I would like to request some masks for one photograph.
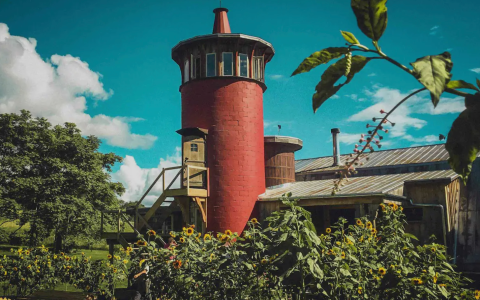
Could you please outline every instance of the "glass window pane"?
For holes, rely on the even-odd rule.
[[[215,54],[207,54],[207,61],[206,72],[206,76],[209,77],[216,76],[216,61]]]
[[[263,80],[263,57],[255,57],[254,60],[254,78],[258,80]]]
[[[247,77],[248,77],[248,56],[245,54],[239,54],[240,74],[240,76]]]
[[[223,75],[228,76],[232,76],[233,74],[233,53],[223,53]]]
[[[190,70],[189,69],[189,61],[187,60],[185,60],[184,67],[184,83],[189,81]]]

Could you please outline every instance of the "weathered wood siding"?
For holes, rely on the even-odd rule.
[[[414,204],[441,204],[446,208],[446,189],[449,183],[438,181],[431,182],[405,182],[404,195],[412,200]],[[431,235],[435,235],[437,244],[443,244],[443,235],[441,209],[436,207],[423,207],[423,221],[411,222],[406,226],[406,231],[416,236],[420,241],[420,243],[427,243]],[[445,208],[445,215],[449,211]],[[447,214],[446,219],[448,219]]]
[[[478,159],[473,163],[472,172],[469,178],[466,189],[461,188],[461,196],[459,208],[458,231],[457,258],[458,257],[457,265],[464,271],[480,271],[480,160]]]
[[[291,182],[295,182],[295,160],[293,152],[287,152],[279,145],[265,143],[265,177],[266,187],[269,187],[282,184]]]

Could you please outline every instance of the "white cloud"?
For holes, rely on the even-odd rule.
[[[478,74],[480,74],[480,68],[473,68],[475,69],[471,69],[469,70]]]
[[[87,98],[95,105],[97,101],[105,101],[113,95],[113,90],[106,91],[101,80],[102,75],[91,70],[88,64],[77,57],[56,54],[44,61],[36,51],[37,40],[33,39],[10,35],[8,26],[0,22],[0,113],[17,113],[22,109],[29,110],[34,116],[47,118],[52,124],[62,124],[66,122],[76,123],[84,135],[94,135],[105,140],[107,144],[128,148],[150,148],[157,138],[151,134],[139,135],[131,132],[129,122],[139,121],[139,118],[123,117],[114,117],[103,115],[97,115],[93,116],[86,113],[87,107]]]
[[[375,73],[371,73],[367,76],[372,77],[374,77],[378,75]]]
[[[153,168],[141,168],[136,162],[133,156],[127,155],[124,160],[118,171],[112,173],[112,180],[117,181],[122,183],[126,189],[126,192],[122,195],[121,199],[127,202],[138,201],[143,195],[163,169],[166,168],[182,165],[181,151],[181,147],[176,147],[175,151],[173,155],[169,155],[165,158],[161,158],[157,167]],[[159,180],[143,201],[142,204],[150,207],[162,193],[162,180]],[[179,170],[166,171],[165,184],[168,186]],[[174,188],[180,188],[180,179],[178,178],[171,187]]]
[[[440,28],[440,26],[433,26],[430,30],[430,35],[436,35],[438,32]]]
[[[285,78],[284,75],[276,74],[272,74],[274,75],[269,75],[269,78],[273,80],[279,80]]]
[[[411,115],[416,114],[427,114],[434,115],[450,113],[457,113],[463,111],[465,108],[464,104],[460,97],[452,98],[442,97],[438,106],[434,110],[429,96],[426,92],[413,96],[397,109],[388,119],[396,125],[390,129],[389,136],[402,138],[414,142],[431,142],[439,139],[431,135],[421,138],[416,138],[407,133],[410,129],[421,129],[428,123],[424,120]],[[408,93],[403,93],[398,90],[385,87],[377,87],[372,90],[366,90],[365,93],[373,100],[374,104],[367,108],[348,118],[348,121],[363,122],[373,124],[372,117],[382,117],[380,110],[388,111],[402,99],[408,95]]]
[[[355,134],[349,133],[341,133],[338,135],[339,141],[340,143],[348,145],[352,145],[358,143],[361,137],[361,133],[353,133]]]
[[[329,98],[334,99],[338,99],[341,98],[337,95],[333,95]]]

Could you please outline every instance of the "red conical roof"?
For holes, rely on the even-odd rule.
[[[213,30],[213,34],[220,33],[231,33],[231,31],[227,15],[228,9],[224,8],[217,8],[213,11],[215,14],[215,18]]]

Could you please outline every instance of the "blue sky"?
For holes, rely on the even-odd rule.
[[[117,165],[117,180],[135,182],[135,176],[151,177],[161,166],[178,163],[180,136],[174,132],[180,128],[180,70],[170,57],[171,49],[178,41],[198,35],[211,33],[214,17],[212,10],[218,6],[218,1],[126,1],[0,0],[0,60],[0,96],[0,113],[29,109],[36,115],[48,117],[53,122],[73,121],[85,132],[100,136],[104,141],[101,151],[112,152],[127,158],[122,170]],[[258,36],[273,44],[277,53],[266,69],[268,89],[264,95],[265,135],[277,134],[277,123],[282,125],[281,135],[296,136],[304,141],[304,149],[296,153],[298,158],[331,155],[330,128],[339,127],[342,132],[342,153],[350,152],[359,134],[365,131],[367,120],[377,115],[378,108],[388,109],[399,97],[421,86],[412,77],[386,62],[373,61],[347,86],[340,91],[337,99],[329,99],[315,115],[311,110],[311,96],[325,66],[292,78],[288,77],[302,60],[313,52],[327,47],[345,45],[339,30],[351,31],[365,45],[372,46],[358,28],[348,0],[244,1],[223,0],[223,5],[230,10],[228,15],[232,32]],[[389,24],[380,44],[385,53],[406,65],[419,57],[450,51],[454,63],[453,78],[474,82],[480,75],[480,36],[479,1],[465,0],[454,3],[446,0],[391,0],[387,3],[389,11]],[[447,134],[451,124],[463,107],[462,100],[446,94],[439,107],[432,112],[427,93],[410,101],[394,118],[398,125],[386,139],[385,148],[405,147],[438,142],[438,134]],[[12,42],[14,36],[30,55],[28,59],[16,52],[18,47]],[[12,67],[12,61],[18,61],[18,67]]]

